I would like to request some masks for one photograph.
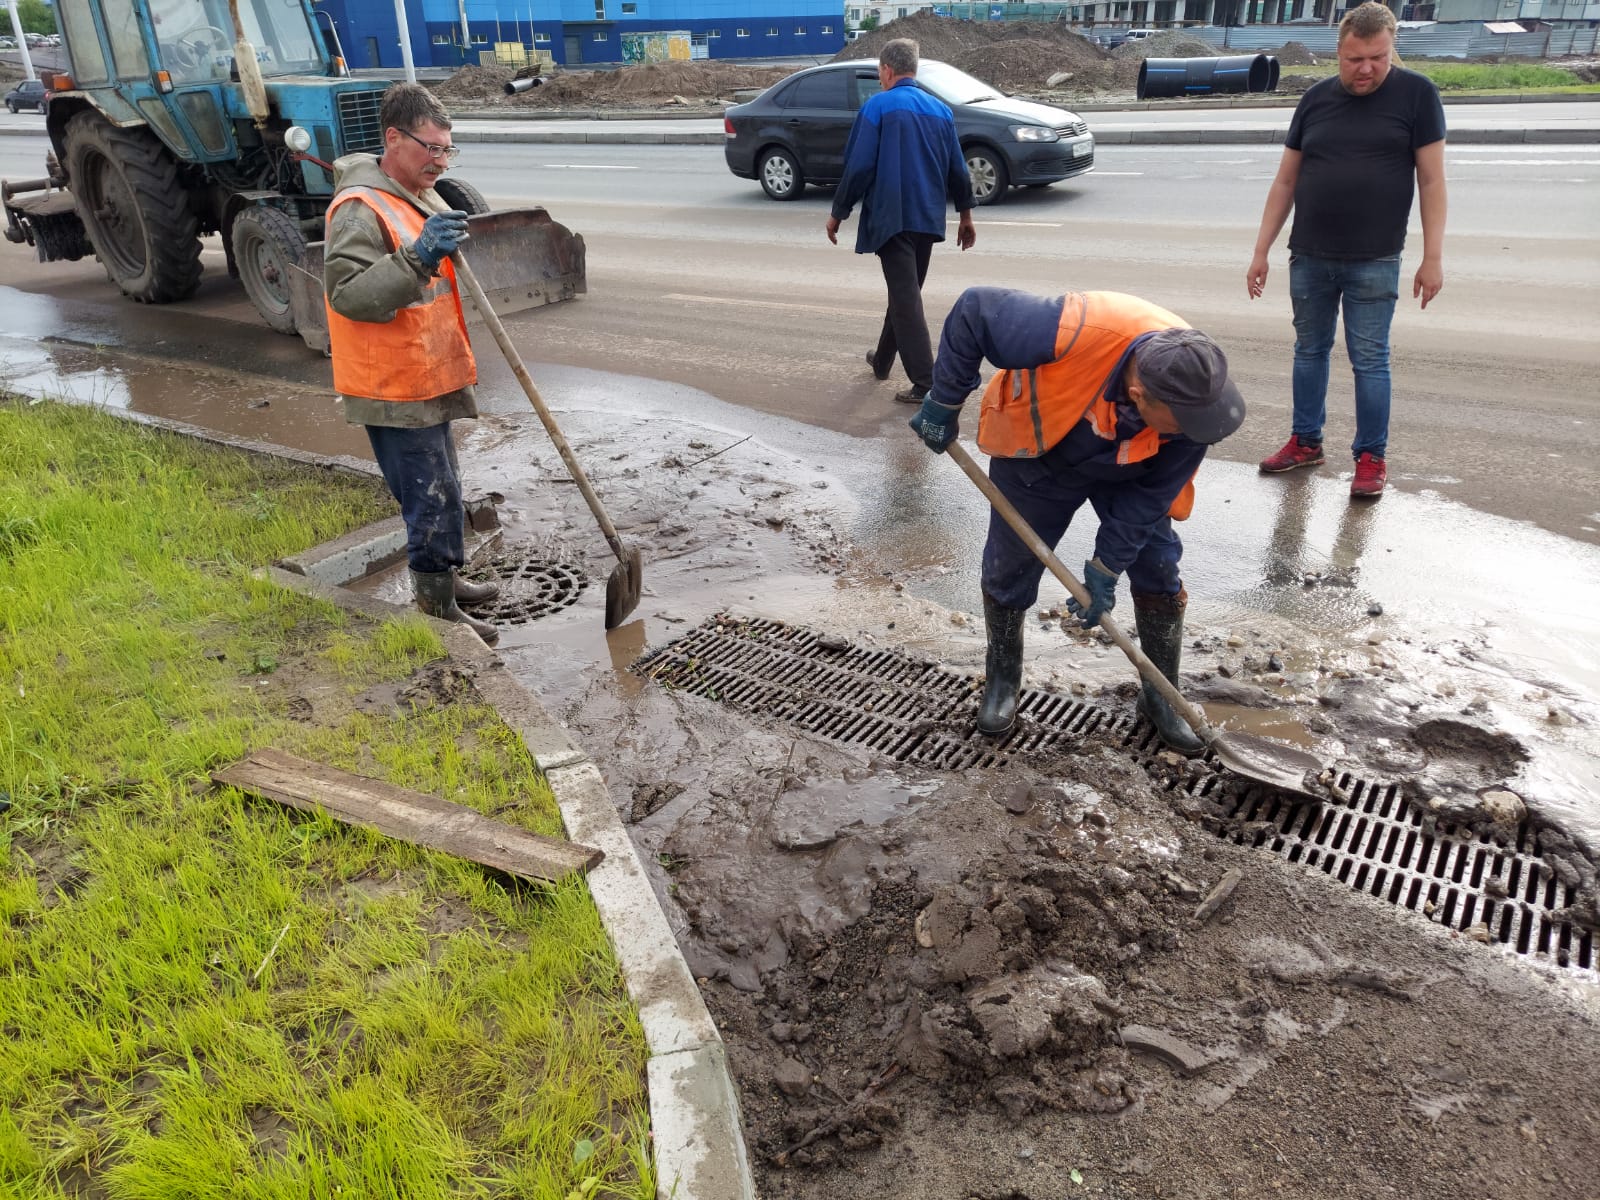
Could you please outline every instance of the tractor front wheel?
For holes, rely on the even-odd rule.
[[[114,127],[92,110],[76,115],[67,127],[65,140],[69,179],[77,210],[97,254],[112,281],[129,297],[141,303],[168,303],[189,298],[198,288],[201,272],[198,224],[179,179],[177,163],[147,129]]]
[[[306,241],[297,222],[281,209],[258,206],[240,213],[233,222],[230,237],[234,260],[241,282],[264,321],[277,332],[293,335],[298,331],[291,305],[290,279],[292,271],[302,266],[305,258]]]

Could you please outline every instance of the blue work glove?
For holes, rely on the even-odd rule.
[[[1102,617],[1114,608],[1119,575],[1107,571],[1095,560],[1090,560],[1085,562],[1083,582],[1090,598],[1090,604],[1086,610],[1075,598],[1068,598],[1067,605],[1069,612],[1080,618],[1083,628],[1092,628],[1099,624]]]
[[[957,438],[959,430],[958,419],[961,405],[950,406],[936,401],[931,394],[924,398],[918,413],[910,419],[909,426],[919,434],[929,449],[936,453],[943,453],[948,445]]]
[[[468,228],[468,213],[458,210],[450,210],[433,214],[426,219],[421,234],[413,246],[424,266],[431,271],[436,271],[441,261],[450,255],[467,236]]]

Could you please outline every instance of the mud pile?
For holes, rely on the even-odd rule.
[[[1274,53],[1282,67],[1316,65],[1317,59],[1307,46],[1296,41],[1288,41]]]
[[[833,61],[875,58],[886,41],[905,36],[917,40],[922,57],[948,63],[1004,91],[1035,91],[1045,88],[1050,77],[1069,72],[1074,77],[1068,87],[1095,87],[1111,83],[1107,54],[1095,44],[1063,26],[1039,22],[967,22],[920,12],[869,32],[844,48]]]
[[[1127,42],[1111,51],[1112,57],[1121,61],[1132,60],[1136,61],[1148,58],[1191,58],[1220,56],[1223,52],[1209,43],[1180,31],[1171,30],[1158,33],[1148,38]]]
[[[586,109],[603,108],[634,109],[686,104],[714,106],[732,100],[734,91],[766,87],[791,73],[790,68],[756,67],[702,61],[655,63],[603,71],[558,72],[545,78],[540,86],[514,96],[504,96],[504,85],[518,73],[510,68],[465,66],[434,89],[443,101],[450,106]]]

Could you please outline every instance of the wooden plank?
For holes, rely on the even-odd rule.
[[[212,773],[213,782],[230,785],[306,812],[325,812],[347,823],[369,826],[390,837],[461,857],[529,880],[556,881],[575,871],[588,872],[605,857],[599,849],[538,835],[440,798],[343,771],[269,748],[255,751],[236,764]]]

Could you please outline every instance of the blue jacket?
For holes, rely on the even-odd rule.
[[[1126,571],[1203,461],[1208,447],[1181,435],[1161,435],[1159,452],[1145,460],[1126,464],[1117,462],[1117,444],[1145,429],[1144,422],[1126,392],[1124,375],[1127,359],[1150,334],[1134,338],[1105,381],[1103,394],[1117,406],[1116,441],[1097,436],[1087,417],[1036,461],[1065,484],[1091,489],[1100,521],[1094,553],[1111,572]],[[1053,362],[1064,297],[1049,299],[1010,289],[979,287],[966,289],[944,321],[930,398],[941,404],[959,407],[979,384],[983,359],[1002,369],[1023,370]]]
[[[840,222],[848,218],[856,204],[864,200],[856,244],[856,253],[875,253],[895,235],[905,232],[927,233],[943,241],[946,225],[946,199],[953,201],[958,212],[973,208],[971,183],[950,108],[909,78],[870,98],[857,114],[846,145],[844,170],[830,211]]]

